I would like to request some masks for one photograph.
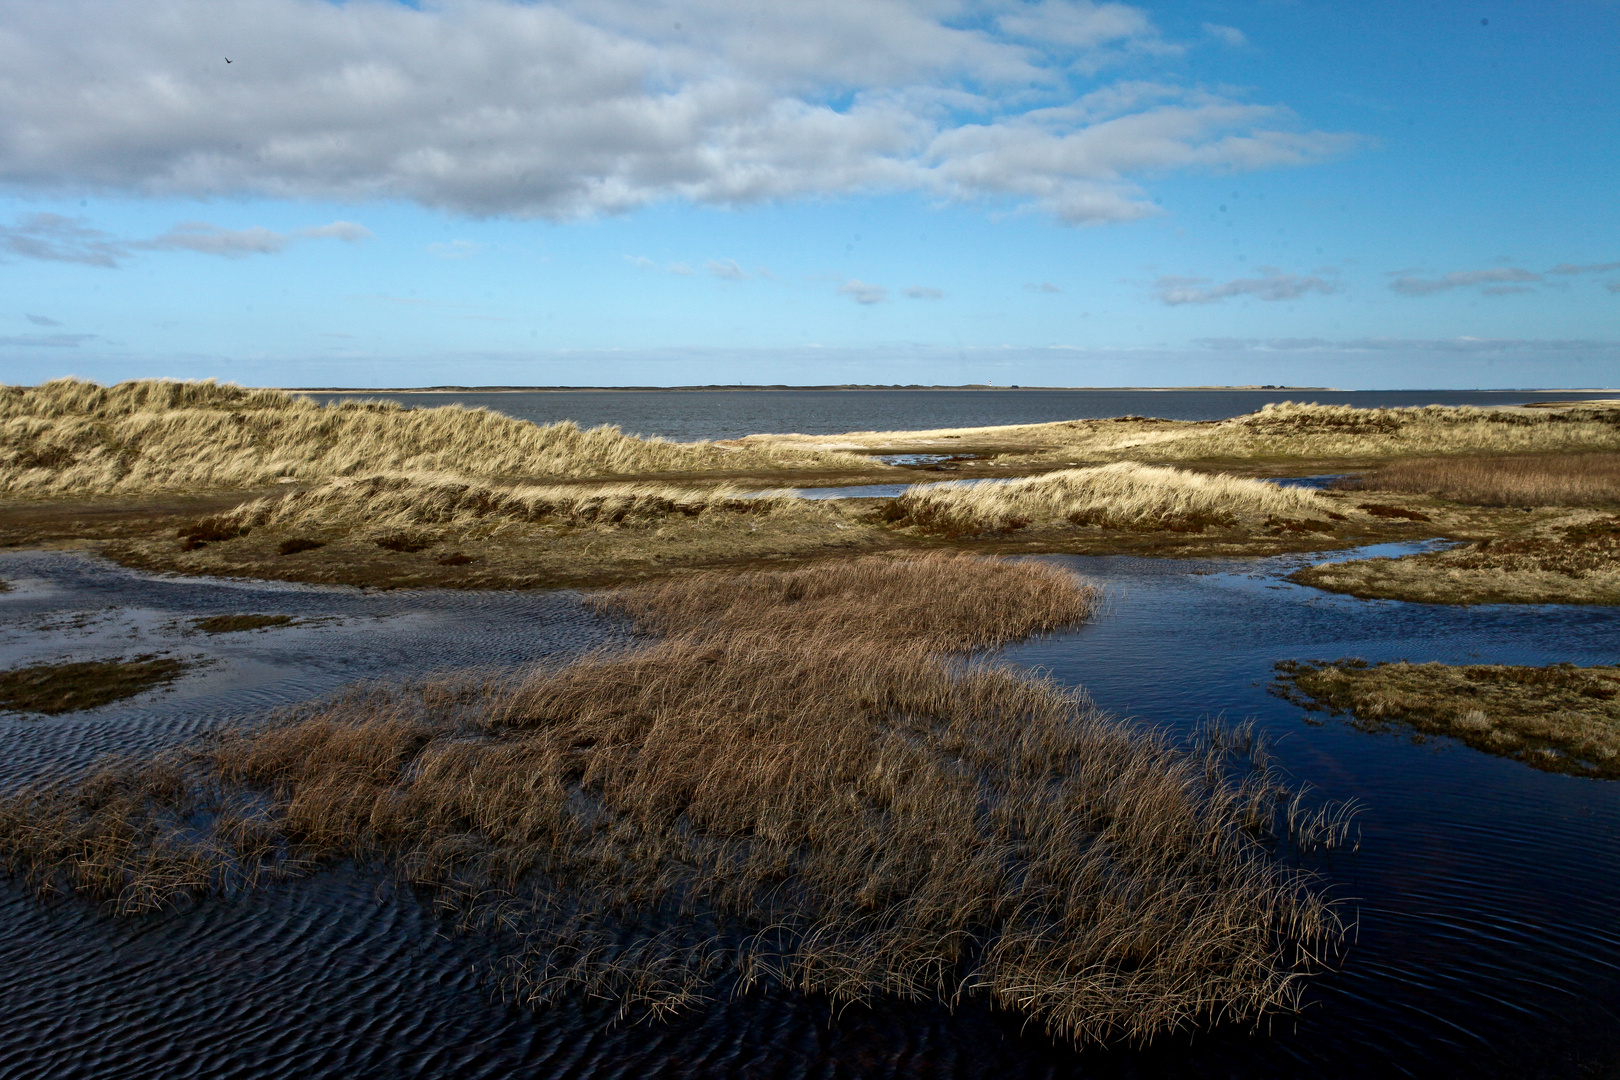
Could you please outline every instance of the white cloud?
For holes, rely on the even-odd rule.
[[[938,300],[943,298],[944,294],[942,290],[933,287],[913,286],[905,289],[904,293],[909,299],[924,300]]]
[[[1237,28],[1206,22],[1201,25],[1206,35],[1230,47],[1241,47],[1247,44],[1247,39],[1243,32]]]
[[[653,270],[659,268],[658,263],[651,259],[644,256],[638,256],[625,255],[623,259],[631,265],[641,269]]]
[[[29,322],[39,326],[50,327],[59,327],[63,324],[57,320],[46,316],[35,314],[28,314],[24,316]]]
[[[714,276],[729,280],[745,280],[750,276],[733,260],[719,260],[709,259],[705,265],[705,269]]]
[[[684,262],[678,262],[671,264],[668,268],[668,272],[680,276],[693,276],[695,272],[690,265]]]
[[[1040,283],[1025,283],[1023,287],[1025,290],[1049,294],[1059,294],[1062,290],[1057,286],[1049,282],[1042,282]]]
[[[1477,285],[1496,286],[1482,290],[1488,294],[1496,295],[1506,291],[1528,291],[1502,287],[1519,283],[1538,282],[1543,279],[1541,275],[1516,267],[1497,267],[1484,270],[1451,272],[1433,280],[1408,276],[1398,277],[1388,285],[1392,291],[1409,296],[1424,296],[1444,291]]]
[[[885,286],[866,283],[857,279],[851,279],[838,287],[837,292],[841,295],[847,296],[855,302],[862,305],[873,305],[889,301],[888,290]]]
[[[156,8],[126,0],[0,1],[0,182],[23,191],[99,190],[163,196],[238,196],[339,199],[401,198],[459,213],[569,219],[670,201],[725,205],[869,191],[909,191],[1041,209],[1073,224],[1128,220],[1157,212],[1137,179],[1178,169],[1242,170],[1308,163],[1357,145],[1353,137],[1303,130],[1286,109],[1154,82],[1091,86],[1076,81],[1121,57],[1177,52],[1137,6],[1079,0],[781,0],[768,6],[741,0],[553,0],[450,0],[434,5],[308,0],[160,0]],[[175,241],[214,245],[221,254],[261,250],[252,238]]]
[[[1166,305],[1207,304],[1235,297],[1251,297],[1268,301],[1281,301],[1297,299],[1309,293],[1332,294],[1343,290],[1343,285],[1315,276],[1285,274],[1273,267],[1256,267],[1264,276],[1256,278],[1236,279],[1215,286],[1206,278],[1162,276],[1154,283],[1156,296]]]
[[[1609,281],[1604,284],[1604,288],[1611,293],[1620,293],[1620,280],[1615,280],[1613,281]]]

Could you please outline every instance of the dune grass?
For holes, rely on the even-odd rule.
[[[1143,462],[1308,462],[1369,463],[1411,456],[1568,453],[1620,450],[1620,408],[1575,404],[1560,409],[1441,407],[1370,409],[1285,401],[1268,405],[1257,412],[1219,422],[1193,422],[1141,417],[1065,421],[1048,424],[887,432],[864,432],[830,436],[751,436],[739,445],[835,450],[897,451],[971,448],[994,455],[996,466],[1029,468],[1059,464],[1079,465],[1128,460]]]
[[[1541,667],[1394,663],[1369,664],[1360,660],[1341,660],[1329,663],[1278,663],[1283,695],[1308,708],[1348,714],[1357,726],[1373,731],[1402,727],[1421,733],[1454,737],[1477,750],[1514,758],[1540,770],[1620,780],[1620,666],[1581,667],[1566,663]]]
[[[348,859],[386,862],[472,925],[511,935],[508,993],[533,1006],[583,992],[660,1013],[766,981],[844,1002],[875,998],[985,999],[1077,1042],[1134,1037],[1297,1005],[1302,980],[1339,933],[1331,907],[1273,853],[1291,818],[1284,791],[1244,732],[1213,732],[1189,746],[1101,714],[1081,696],[1040,678],[964,661],[961,653],[1081,621],[1095,601],[1085,583],[1050,565],[935,555],[924,559],[871,558],[780,573],[699,574],[598,597],[661,640],[514,679],[371,688],[155,760],[106,763],[89,776],[37,784],[0,801],[0,858],[41,888],[80,891],[133,911]],[[1341,836],[1337,823],[1293,815],[1298,835]]]
[[[174,658],[147,655],[132,658],[45,664],[0,671],[0,711],[59,715],[96,708],[173,682],[184,673],[188,665]]]
[[[1620,504],[1620,453],[1572,453],[1527,455],[1424,458],[1391,462],[1365,475],[1337,483],[1339,489],[1397,491],[1427,494],[1459,503],[1488,506],[1599,506]]]
[[[952,481],[910,487],[895,503],[899,521],[946,533],[1006,531],[1028,527],[1083,526],[1142,531],[1202,531],[1205,527],[1263,523],[1270,519],[1293,521],[1314,518],[1326,531],[1333,527],[1323,518],[1333,511],[1329,502],[1317,493],[1249,479],[1122,462],[1101,466],[1064,470],[1008,481]]]
[[[631,437],[611,425],[584,430],[569,422],[541,426],[486,410],[458,407],[406,408],[392,402],[336,402],[326,406],[284,391],[159,380],[132,381],[109,387],[65,378],[34,387],[0,386],[0,493],[30,497],[247,489],[276,483],[385,472],[453,472],[476,478],[571,479],[667,473],[793,469],[850,471],[878,467],[859,455],[817,453],[789,448],[754,449]]]

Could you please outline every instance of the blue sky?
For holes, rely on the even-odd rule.
[[[8,383],[54,378],[211,377],[257,385],[1003,383],[1094,386],[1280,383],[1350,388],[1620,385],[1620,3],[1082,3],[1069,0],[780,0],[344,3],[315,0],[0,0],[0,317],[0,372]]]

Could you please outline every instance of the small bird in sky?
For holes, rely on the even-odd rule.
[[[226,56],[225,61],[227,64],[231,64],[233,62],[227,57]]]

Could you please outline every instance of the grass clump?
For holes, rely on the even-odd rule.
[[[1328,663],[1278,663],[1282,695],[1308,708],[1349,715],[1359,728],[1384,731],[1399,725],[1423,734],[1451,736],[1478,750],[1517,759],[1540,770],[1620,780],[1620,666],[1579,667],[1565,662],[1544,667],[1391,663],[1371,665],[1354,659]]]
[[[1302,980],[1339,931],[1329,905],[1273,856],[1283,792],[1244,732],[1213,733],[1185,746],[1099,713],[1082,695],[1013,671],[966,663],[960,653],[1085,619],[1095,594],[1055,566],[939,557],[859,560],[778,573],[698,574],[600,597],[660,641],[511,680],[371,688],[155,761],[110,763],[78,781],[37,784],[0,802],[0,857],[40,887],[79,890],[133,910],[347,859],[386,860],[469,922],[513,934],[506,987],[530,1005],[584,992],[663,1012],[766,980],[842,1002],[875,998],[985,999],[1079,1042],[1154,1033],[1296,1005]]]
[[[147,655],[132,658],[47,664],[0,671],[0,711],[57,715],[97,708],[173,682],[183,674],[188,665],[173,658]]]
[[[193,628],[209,634],[230,633],[293,625],[295,619],[286,615],[234,614],[194,619],[190,622]]]
[[[1426,494],[1464,504],[1488,506],[1598,506],[1620,504],[1620,453],[1572,453],[1504,456],[1471,456],[1451,458],[1428,458],[1391,462],[1368,474],[1334,485],[1344,489],[1398,491]]]
[[[1123,530],[1200,532],[1209,526],[1226,527],[1244,521],[1273,524],[1331,512],[1327,501],[1314,492],[1254,480],[1121,462],[1102,466],[1063,470],[1039,476],[1001,482],[958,481],[912,486],[895,503],[899,522],[946,533],[1003,532],[1027,527],[1088,526]],[[1333,527],[1321,520],[1325,531]]]
[[[568,526],[652,524],[673,517],[697,517],[711,512],[761,513],[784,509],[799,501],[786,497],[752,498],[731,486],[697,489],[647,484],[618,484],[579,486],[503,486],[486,484],[447,474],[395,474],[336,479],[314,488],[248,502],[222,518],[244,532],[254,527],[351,529],[363,526],[380,546],[397,551],[419,551],[438,541],[423,533],[421,526],[436,526],[446,531],[462,533],[509,523],[539,523]]]
[[[1620,604],[1620,517],[1609,516],[1547,527],[1540,531],[1501,539],[1489,538],[1445,550],[1405,556],[1320,564],[1294,572],[1289,581],[1364,598],[1393,599],[1440,603],[1543,603]]]
[[[566,478],[759,469],[868,471],[879,466],[859,455],[815,453],[789,448],[764,449],[636,438],[608,425],[583,431],[571,421],[541,426],[486,410],[460,407],[406,408],[392,402],[335,402],[326,406],[287,392],[164,380],[138,380],[105,387],[69,378],[30,387],[0,386],[0,493],[28,496],[230,490],[377,472],[442,471],[474,472],[480,477]]]

